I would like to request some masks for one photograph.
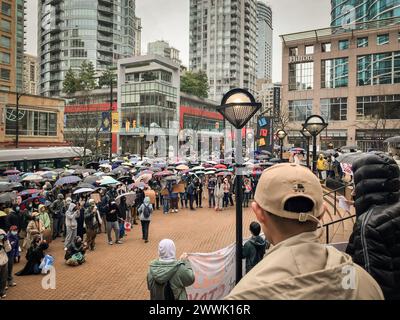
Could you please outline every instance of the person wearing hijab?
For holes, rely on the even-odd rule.
[[[169,239],[164,239],[159,243],[158,250],[159,258],[151,262],[149,268],[147,276],[147,282],[151,300],[188,300],[186,288],[194,283],[195,279],[195,276],[186,253],[182,254],[179,260],[176,259],[176,248],[174,242]]]

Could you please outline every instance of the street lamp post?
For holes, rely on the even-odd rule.
[[[285,130],[281,129],[279,129],[276,134],[280,141],[280,159],[282,162],[283,154],[283,140],[286,138],[287,134]]]
[[[310,167],[309,149],[310,147],[310,139],[312,136],[308,130],[303,127],[301,131],[300,129],[300,134],[301,132],[302,136],[306,138],[307,146],[307,148],[306,153],[307,151],[306,158],[306,164],[309,169]]]
[[[16,132],[15,147],[18,148],[19,148],[19,102],[21,98],[24,94],[25,93],[21,93],[17,92],[16,95]]]
[[[145,137],[144,133],[141,133],[140,135],[140,139],[141,147],[140,149],[141,161],[143,161],[144,145],[144,137]]]
[[[254,97],[247,90],[241,89],[234,89],[225,94],[220,105],[217,109],[222,115],[229,122],[236,128],[236,150],[235,154],[236,170],[236,284],[240,281],[243,275],[242,264],[243,227],[242,196],[242,189],[243,181],[242,176],[243,172],[243,157],[242,150],[243,146],[242,139],[242,129],[247,123],[257,112],[261,107],[261,103],[257,103]]]
[[[316,167],[317,161],[316,157],[317,149],[316,145],[317,141],[317,137],[328,125],[322,117],[318,115],[313,115],[308,118],[303,126],[303,128],[307,130],[309,132],[313,139],[313,164],[312,169],[315,174],[317,169]]]

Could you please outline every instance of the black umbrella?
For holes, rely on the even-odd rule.
[[[87,166],[84,166],[88,169],[93,169],[98,170],[100,164],[97,162],[91,162],[85,165]]]
[[[96,182],[102,178],[94,176],[93,176],[90,176],[86,177],[83,181],[83,183],[92,184],[96,183]],[[80,184],[81,186],[81,183]]]
[[[7,182],[5,183],[1,182],[3,183],[0,183],[0,192],[5,192],[10,191],[12,190],[11,183]]]
[[[74,170],[79,169],[83,169],[85,168],[79,165],[73,165],[69,167],[69,169],[73,169]]]
[[[8,193],[4,193],[0,195],[0,203],[6,203],[11,202],[17,198],[17,197],[16,193],[12,192],[6,192]]]
[[[123,182],[133,183],[133,180],[131,176],[123,176],[121,177],[116,180]]]
[[[90,188],[95,189],[95,186],[94,188],[93,184],[88,183],[84,182],[80,182],[76,188],[73,190],[76,190],[82,188]]]
[[[21,183],[17,182],[13,182],[15,183],[11,183],[11,188],[14,190],[20,191],[24,189],[24,187]]]

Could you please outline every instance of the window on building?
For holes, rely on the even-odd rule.
[[[322,53],[323,52],[331,52],[331,43],[323,43],[321,46]]]
[[[293,101],[289,101],[289,121],[302,121],[304,122],[308,117],[312,115],[312,108],[313,100],[295,100]]]
[[[309,62],[305,63],[289,64],[289,90],[293,91],[294,90],[309,90],[313,89],[314,71],[314,62]]]
[[[19,129],[19,133],[24,136],[57,136],[57,114],[55,113],[33,111],[21,108],[20,110]],[[15,135],[16,131],[15,110],[15,106],[6,108],[6,135]]]
[[[348,65],[348,57],[328,60],[322,60],[321,65],[322,68],[321,73],[321,88],[334,88],[347,87],[348,85],[349,68]]]
[[[349,40],[345,39],[347,40],[340,40],[338,43],[339,50],[341,50],[341,51],[349,49]]]
[[[306,46],[305,47],[305,53],[306,55],[310,55],[314,54],[314,45],[308,45]]]
[[[0,63],[3,64],[10,64],[10,55],[9,53],[1,52],[0,53]]]
[[[1,36],[0,41],[0,46],[5,48],[10,49],[11,44],[11,40],[10,38],[5,36]]]
[[[11,16],[11,4],[8,3],[4,1],[2,1],[1,10],[2,14],[9,16]]]
[[[9,32],[11,31],[11,22],[7,20],[2,19],[1,22],[1,23],[0,27],[2,31]]]
[[[291,47],[293,48],[289,48],[289,55],[292,56],[298,56],[298,48],[296,47]]]
[[[389,120],[400,119],[400,95],[389,95],[385,96],[373,96],[357,97],[357,120],[370,120],[374,121],[379,119],[384,120],[388,119]]]
[[[10,80],[10,70],[8,69],[1,68],[0,71],[0,79],[8,81]]]
[[[394,52],[375,54],[362,56],[358,56],[357,61],[357,80],[358,86],[376,85],[385,84],[393,84],[400,83],[400,51]]]
[[[389,44],[389,34],[382,34],[377,36],[377,45],[384,45]]]
[[[321,99],[321,115],[325,120],[326,121],[346,121],[347,119],[347,98],[334,98],[330,99]]]
[[[359,48],[363,48],[368,47],[368,37],[361,37],[363,38],[358,38],[357,41],[357,47]]]

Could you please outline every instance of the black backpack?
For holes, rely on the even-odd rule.
[[[148,205],[144,205],[143,214],[144,218],[147,219],[150,217],[151,211],[150,207]]]
[[[164,300],[174,301],[175,299],[173,291],[170,284],[170,281],[168,281],[165,286],[164,289]]]

